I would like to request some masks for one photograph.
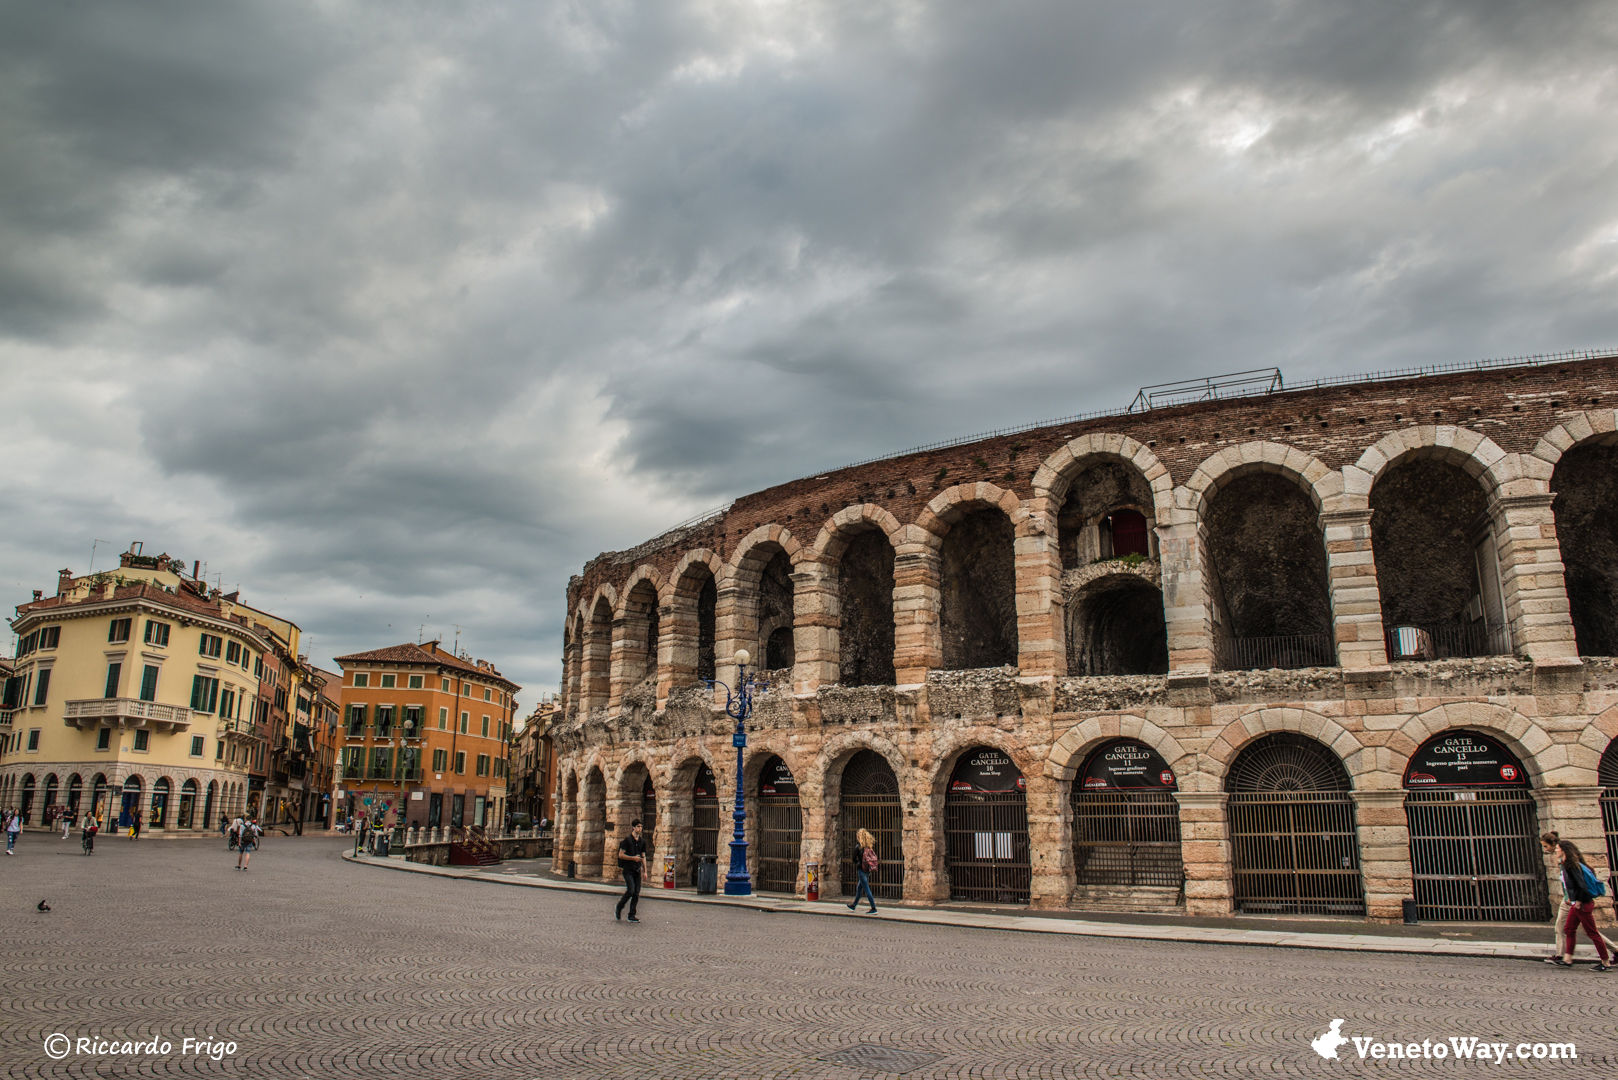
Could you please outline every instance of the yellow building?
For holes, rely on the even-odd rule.
[[[138,811],[144,832],[216,830],[219,817],[257,809],[257,795],[271,762],[273,704],[279,697],[282,714],[297,688],[286,673],[296,670],[297,627],[213,591],[175,559],[142,556],[138,543],[122,556],[118,570],[79,578],[62,570],[55,595],[19,605],[12,626],[18,642],[10,682],[13,700],[9,729],[0,728],[0,804],[21,809],[27,825],[49,824],[60,812],[96,810],[104,829],[128,825]],[[266,668],[283,672],[276,686],[266,687]]]

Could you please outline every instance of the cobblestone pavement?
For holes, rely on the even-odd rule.
[[[1343,1076],[1383,1069],[1441,1076],[1480,1075],[1477,1061],[1361,1061],[1350,1041],[1335,1062],[1319,1060],[1309,1043],[1340,1017],[1343,1037],[1370,1036],[1382,1042],[1481,1036],[1491,1043],[1576,1043],[1577,1061],[1507,1062],[1502,1074],[1610,1078],[1618,1064],[1618,977],[1521,961],[1410,957],[1069,938],[884,922],[882,915],[830,920],[664,901],[649,890],[639,926],[613,921],[610,898],[390,872],[342,863],[340,839],[271,839],[242,874],[220,844],[102,841],[94,858],[79,856],[75,843],[28,835],[14,857],[0,857],[0,917],[7,949],[0,963],[0,1077],[162,1075],[305,1077],[917,1077]],[[44,1045],[51,1034],[119,1040],[168,1040],[169,1053],[47,1058]],[[181,1055],[185,1036],[237,1043],[220,1061]]]

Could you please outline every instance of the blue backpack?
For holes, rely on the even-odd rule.
[[[1579,868],[1584,875],[1586,886],[1592,898],[1599,898],[1606,895],[1606,888],[1592,869],[1586,865],[1581,864]]]

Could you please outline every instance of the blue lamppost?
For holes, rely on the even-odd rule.
[[[725,714],[737,720],[732,742],[736,750],[736,790],[733,816],[734,828],[731,844],[731,860],[724,887],[725,895],[746,896],[752,894],[751,878],[748,871],[743,776],[746,735],[745,722],[751,713],[753,693],[764,688],[762,683],[750,682],[746,673],[751,654],[744,649],[736,651],[735,660],[738,668],[737,687],[734,691],[723,683],[712,680],[706,681],[710,687],[718,685],[726,690]]]

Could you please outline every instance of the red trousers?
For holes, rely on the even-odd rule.
[[[1582,926],[1586,934],[1595,946],[1601,961],[1604,965],[1609,963],[1609,955],[1604,941],[1595,924],[1593,914],[1595,906],[1593,900],[1580,903],[1569,903],[1569,909],[1563,929],[1569,951],[1573,948],[1577,927]]]

